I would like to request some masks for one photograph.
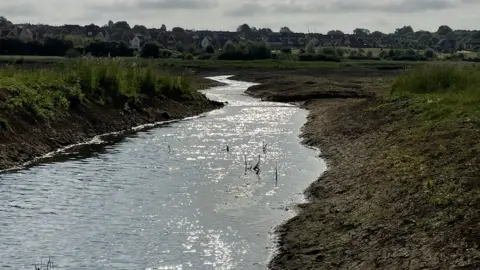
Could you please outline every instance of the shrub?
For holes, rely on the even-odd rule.
[[[73,48],[72,48],[68,50],[67,50],[65,54],[65,57],[70,58],[77,58],[81,56],[81,54],[77,49]]]
[[[193,60],[194,58],[192,54],[188,53],[186,54],[184,54],[183,57],[184,60]]]
[[[322,49],[322,53],[326,55],[335,55],[335,51],[334,49],[329,47],[326,47]]]
[[[217,59],[222,60],[252,60],[267,59],[271,58],[271,51],[270,47],[263,42],[249,42],[247,43],[241,43],[236,46],[234,50],[229,50],[220,52],[216,55]]]
[[[332,55],[316,54],[299,54],[298,56],[298,60],[301,61],[326,61],[339,62],[342,60],[337,56]]]
[[[382,59],[386,59],[389,55],[389,54],[386,50],[382,50],[379,54],[379,57]]]
[[[292,49],[289,47],[285,47],[280,50],[282,53],[288,54],[291,54],[292,53]]]
[[[154,42],[148,42],[141,48],[140,53],[140,57],[145,58],[156,58],[160,57],[160,48],[158,44]]]
[[[210,60],[212,58],[213,54],[203,53],[204,54],[200,54],[197,58],[199,60]]]
[[[165,49],[160,49],[159,52],[159,57],[162,58],[171,58],[173,56],[173,52],[171,50]]]
[[[336,54],[340,57],[342,57],[346,54],[346,50],[341,48],[337,48],[336,50]]]
[[[212,45],[208,45],[205,49],[205,52],[211,54],[215,53],[215,50],[213,46]]]
[[[406,51],[406,55],[413,56],[417,55],[416,54],[415,50],[414,50],[410,48],[411,49],[407,49]]]
[[[435,52],[431,49],[427,49],[429,50],[426,50],[424,54],[426,58],[431,59],[435,58]]]

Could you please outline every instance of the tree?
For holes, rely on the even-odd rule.
[[[267,35],[273,32],[270,28],[259,28],[258,31],[260,33],[263,35]]]
[[[442,25],[438,28],[437,33],[437,34],[445,36],[446,35],[452,32],[453,32],[452,28],[448,27],[450,26],[444,25]]]
[[[237,28],[237,32],[242,33],[249,33],[251,32],[251,28],[248,24],[244,23],[244,24],[238,26]]]
[[[364,36],[370,35],[370,30],[363,28],[357,28],[353,30],[353,32],[355,35]]]
[[[395,34],[402,35],[406,35],[406,34],[414,32],[413,28],[409,25],[408,26],[404,26],[400,28],[398,28],[395,30]]]
[[[158,44],[154,42],[147,42],[142,48],[140,52],[140,57],[145,58],[158,58],[160,55],[160,48]]]
[[[291,33],[294,31],[292,31],[288,28],[290,27],[284,26],[280,28],[279,32],[282,33]]]
[[[430,50],[425,51],[425,55],[424,53],[425,57],[426,57],[430,59],[434,58],[435,56],[435,54],[433,50],[432,49],[428,49]]]
[[[140,33],[144,33],[147,32],[147,28],[145,26],[141,25],[135,25],[133,28],[133,30]]]
[[[0,16],[0,27],[11,27],[13,25],[11,21],[7,20],[7,18],[3,16]]]
[[[160,29],[161,32],[166,32],[167,30],[167,28],[165,24],[162,24],[161,28]]]
[[[379,31],[375,31],[371,33],[371,36],[376,38],[380,38],[384,36],[385,34]]]
[[[344,32],[343,32],[340,30],[330,30],[332,31],[328,31],[327,35],[334,36],[343,36],[345,35]]]
[[[118,22],[114,23],[114,27],[118,29],[126,30],[130,30],[131,28],[129,24],[125,21],[116,21]]]
[[[313,40],[312,40],[310,41],[309,41],[305,48],[306,53],[310,54],[314,54],[315,52],[315,44]]]
[[[215,53],[215,50],[212,45],[208,45],[205,49],[206,52],[211,54]]]
[[[173,27],[172,30],[172,32],[185,32],[185,29],[180,27]]]

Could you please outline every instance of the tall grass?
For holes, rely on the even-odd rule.
[[[419,66],[411,69],[398,77],[392,87],[392,91],[393,95],[408,96],[413,102],[412,108],[423,112],[424,115],[432,120],[443,120],[452,117],[480,117],[480,68],[472,65],[450,64],[428,64],[430,65]]]
[[[134,63],[111,59],[83,59],[74,61],[67,61],[62,65],[50,68],[30,69],[21,69],[11,66],[0,70],[0,89],[7,89],[10,93],[8,102],[2,106],[8,109],[17,111],[21,110],[44,117],[53,117],[58,113],[64,112],[73,105],[85,102],[90,102],[113,107],[123,107],[127,101],[136,103],[146,99],[157,98],[182,99],[187,98],[194,98],[198,93],[193,87],[190,80],[183,76],[176,76],[162,73],[154,63],[147,63],[141,66]]]

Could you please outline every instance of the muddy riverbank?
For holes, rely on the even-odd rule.
[[[258,72],[253,75],[242,73],[233,78],[264,83],[250,88],[246,93],[259,98],[287,102],[304,102],[302,106],[310,111],[303,133],[304,143],[320,148],[328,166],[327,171],[307,189],[306,194],[309,202],[299,206],[299,214],[278,228],[279,239],[279,252],[269,265],[271,269],[434,269],[446,267],[461,269],[473,269],[480,264],[479,249],[480,229],[478,185],[479,157],[479,122],[473,120],[429,125],[424,118],[425,110],[417,106],[414,100],[393,98],[389,96],[391,84],[396,74],[391,72],[353,73],[337,71],[337,74],[278,74]]]
[[[64,115],[58,117],[53,121],[46,121],[40,118],[34,118],[30,115],[14,114],[5,114],[1,116],[0,131],[0,170],[11,168],[22,164],[57,149],[70,145],[85,142],[98,135],[113,132],[127,130],[135,126],[162,121],[180,119],[200,114],[224,106],[222,104],[203,97],[195,100],[189,99],[157,99],[145,102],[134,108],[114,109],[98,105],[93,103],[83,104]],[[217,82],[198,77],[194,79],[197,89],[204,89],[215,86],[221,85]],[[0,96],[0,101],[4,101],[9,97],[4,90]]]

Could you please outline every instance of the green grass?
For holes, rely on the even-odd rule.
[[[118,108],[122,108],[128,102],[133,104],[149,98],[169,98],[173,99],[188,98],[195,98],[198,93],[192,86],[190,80],[183,76],[175,76],[167,74],[162,74],[155,63],[146,62],[142,65],[120,60],[88,60],[77,60],[65,61],[63,65],[39,68],[27,68],[11,65],[0,69],[0,88],[7,92],[8,99],[0,107],[5,111],[20,112],[45,118],[52,118],[59,114],[66,112],[72,104],[91,103]]]
[[[247,68],[270,69],[315,69],[334,68],[353,67],[379,69],[399,69],[420,64],[421,62],[406,61],[374,60],[345,60],[339,63],[333,62],[315,61],[277,60],[272,59],[264,60],[239,61],[225,60],[200,60],[164,59],[156,59],[150,60],[133,57],[125,57],[120,59],[126,62],[133,62],[142,65],[155,63],[162,67],[202,68],[211,69]],[[25,64],[53,64],[64,63],[77,60],[73,59],[69,59],[61,57],[24,56],[23,56],[0,56],[0,63]]]
[[[425,186],[425,199],[432,207],[445,209],[445,212],[437,212],[428,219],[430,223],[447,221],[444,216],[449,216],[466,207],[466,201],[473,200],[480,200],[480,192],[474,188],[477,184],[474,172],[478,170],[478,163],[473,161],[479,154],[478,142],[480,139],[478,130],[480,122],[480,68],[474,65],[458,64],[428,64],[413,68],[398,77],[391,88],[391,98],[384,106],[395,108],[390,114],[404,115],[403,119],[395,125],[401,127],[396,134],[398,142],[392,146],[392,150],[385,158],[395,160],[394,164],[400,164],[404,170],[397,170],[403,177],[415,180],[405,187],[411,190],[411,185],[417,185],[421,183]],[[400,159],[394,149],[400,150],[403,158],[407,152],[411,159]]]
[[[406,96],[413,100],[412,107],[413,110],[421,110],[426,120],[432,120],[445,121],[452,118],[465,117],[474,117],[480,120],[480,68],[473,65],[449,64],[431,64],[417,67],[410,70],[399,76],[393,85],[392,92],[395,95]]]

